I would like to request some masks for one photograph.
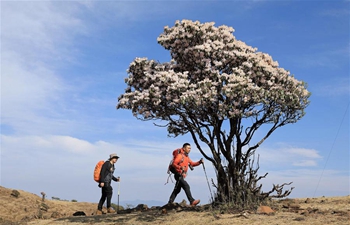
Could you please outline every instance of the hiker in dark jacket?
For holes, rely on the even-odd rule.
[[[105,201],[107,198],[107,213],[115,213],[115,211],[111,206],[111,201],[113,193],[113,189],[111,185],[111,181],[119,182],[120,178],[115,177],[113,174],[115,170],[114,164],[116,163],[119,158],[120,157],[116,155],[118,154],[110,154],[110,158],[103,165],[100,172],[100,176],[99,187],[101,187],[102,193],[98,206],[97,215],[101,215],[102,213],[102,208]]]

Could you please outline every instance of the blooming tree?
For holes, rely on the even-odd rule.
[[[117,108],[130,109],[135,117],[142,120],[152,120],[165,121],[169,136],[176,136],[189,133],[201,154],[214,165],[218,180],[212,182],[216,189],[216,201],[229,201],[245,204],[255,203],[267,197],[284,197],[290,194],[292,190],[282,191],[284,185],[274,185],[272,190],[268,192],[263,192],[258,184],[259,180],[267,175],[257,176],[259,164],[255,157],[255,151],[276,129],[290,123],[295,123],[304,116],[310,94],[307,90],[305,83],[296,79],[286,70],[280,67],[268,54],[260,52],[234,37],[232,27],[224,26],[215,27],[213,22],[209,23],[201,23],[197,21],[184,20],[176,21],[173,27],[166,26],[163,33],[158,37],[158,43],[170,52],[172,58],[170,62],[162,63],[144,58],[137,58],[129,65],[128,76],[125,80],[127,87],[124,94],[119,96]],[[267,129],[260,129],[265,132],[253,143],[253,136],[262,125],[266,125]]]

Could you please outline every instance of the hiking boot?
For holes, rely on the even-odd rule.
[[[168,201],[167,205],[168,204],[169,205],[173,205],[174,203],[174,201]]]
[[[199,198],[198,200],[194,200],[191,204],[191,206],[195,206],[199,204],[200,202]]]
[[[110,206],[107,210],[107,213],[116,213],[116,211],[111,207]]]
[[[96,215],[102,215],[103,214],[102,210],[97,210],[96,213]]]

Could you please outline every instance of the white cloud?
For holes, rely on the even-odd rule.
[[[62,80],[54,74],[54,72],[44,67],[38,67],[31,69],[19,62],[22,59],[14,54],[10,55],[7,51],[3,54],[2,65],[2,75],[1,79],[2,83],[1,87],[2,109],[3,117],[20,117],[19,115],[23,116],[24,112],[29,112],[33,110],[45,109],[46,105],[60,97],[60,93],[64,90],[64,86]]]
[[[333,35],[337,34],[337,42],[332,43],[316,44],[310,45],[307,50],[310,52],[305,51],[301,54],[289,60],[295,63],[297,67],[310,68],[316,67],[317,68],[328,68],[333,70],[336,69],[347,68],[349,63],[350,49],[350,45],[348,41],[349,35],[345,32],[346,33],[340,31],[335,32]],[[336,76],[347,77],[347,74],[339,74]],[[342,29],[346,29],[345,25]]]
[[[115,152],[121,157],[116,165],[116,171],[115,175],[122,177],[123,181],[124,195],[124,199],[132,199],[136,198],[143,199],[147,198],[144,193],[139,191],[140,185],[153,192],[148,199],[160,200],[167,197],[168,193],[163,193],[164,196],[158,194],[165,182],[167,177],[166,173],[168,164],[171,158],[172,150],[180,146],[174,142],[149,142],[145,141],[134,144],[134,140],[127,140],[119,144],[103,141],[90,142],[85,140],[67,136],[57,136],[53,135],[43,136],[15,136],[1,135],[2,169],[6,168],[0,180],[2,186],[10,188],[17,188],[35,193],[39,193],[44,190],[54,196],[62,196],[62,198],[67,198],[88,201],[92,201],[99,198],[100,193],[97,188],[96,184],[92,179],[93,169],[99,160],[107,160],[109,154]],[[72,184],[76,185],[78,183],[83,189],[72,192],[66,184]],[[23,169],[20,173],[9,173],[5,171],[14,171],[18,166],[18,161]],[[42,180],[46,181],[44,185],[36,186],[37,182],[42,182]],[[171,189],[169,185],[165,188]]]
[[[82,21],[77,16],[79,5],[72,2],[68,3],[51,2],[47,1],[35,2],[30,2],[2,2],[2,48],[6,51],[10,50],[16,52],[26,60],[22,62],[28,65],[36,65],[37,61],[45,62],[66,61],[69,59],[72,50],[74,38],[78,35],[85,34],[87,30]]]
[[[289,154],[296,155],[302,157],[308,158],[312,158],[316,159],[317,158],[321,158],[321,157],[316,150],[313,149],[297,148],[292,147],[292,148],[283,149],[282,152],[291,153]]]
[[[117,99],[117,94],[111,98],[110,93],[100,94],[100,90],[92,93],[90,89],[96,89],[107,83],[116,82],[117,74],[100,75],[93,78],[86,76],[82,77],[75,69],[75,74],[65,74],[61,71],[77,64],[81,53],[77,46],[79,39],[85,35],[93,36],[98,34],[99,27],[92,21],[87,20],[86,16],[93,12],[83,10],[89,9],[98,11],[97,18],[107,18],[112,14],[120,17],[119,10],[135,15],[128,10],[133,4],[120,7],[117,3],[103,13],[108,15],[98,14],[99,7],[105,9],[111,4],[68,2],[52,2],[48,1],[32,2],[2,2],[2,25],[1,30],[2,36],[1,45],[2,64],[1,71],[1,124],[7,126],[14,132],[24,135],[40,135],[49,134],[72,135],[79,131],[80,134],[93,129],[96,133],[101,133],[102,128],[116,123],[112,131],[120,133],[137,128],[129,122],[127,118],[122,118],[127,125],[118,121],[118,117],[114,120],[106,117],[96,117],[96,111],[99,115],[102,107],[117,111],[115,107]],[[107,24],[112,24],[115,18],[110,20]],[[140,125],[140,130],[145,129],[144,125]],[[115,6],[118,11],[113,11]]]
[[[347,58],[345,58],[331,53],[325,53],[317,52],[319,53],[309,54],[299,55],[299,56],[293,59],[290,60],[293,61],[300,67],[309,68],[316,67],[321,67],[334,69],[338,69],[341,65],[342,61]]]
[[[301,160],[299,161],[292,164],[292,165],[300,167],[306,167],[317,166],[317,163],[313,160]]]
[[[257,150],[257,152],[260,156],[260,163],[262,167],[275,168],[279,168],[282,166],[288,167],[292,165],[299,167],[310,167],[317,166],[317,161],[322,158],[318,151],[314,149],[301,148],[290,146],[285,146],[284,144],[280,144],[280,146],[273,148],[262,147]]]
[[[188,5],[175,3],[172,1],[167,2],[169,3],[154,1],[103,1],[103,4],[96,2],[86,2],[82,3],[95,17],[96,21],[102,26],[107,26],[111,25],[124,27],[129,24],[133,23],[158,20],[163,17],[169,16],[169,12],[174,12],[184,10],[185,8],[188,9]],[[172,7],[168,7],[170,3]],[[157,15],[156,17],[153,15]]]
[[[295,187],[290,197],[306,197],[329,196],[341,196],[350,194],[349,190],[349,171],[347,171],[332,169],[325,170],[322,165],[319,164],[323,157],[318,150],[297,147],[282,143],[279,143],[273,146],[259,148],[260,160],[260,167],[259,174],[264,174],[268,172],[267,177],[261,180],[264,191],[269,191],[273,184],[280,184],[293,182],[290,186],[286,186],[286,188]]]
[[[349,96],[350,94],[350,80],[348,76],[343,76],[345,77],[339,77],[335,79],[331,79],[333,78],[328,79],[326,83],[321,83],[319,82],[314,84],[311,88],[311,92],[315,95],[322,97],[330,97]]]
[[[1,100],[2,106],[1,110],[2,124],[6,124],[17,132],[28,133],[33,133],[39,129],[47,132],[47,127],[55,128],[57,129],[62,126],[62,115],[66,109],[62,100],[71,94],[73,89],[62,77],[64,77],[56,70],[67,63],[72,63],[75,59],[77,53],[74,47],[75,38],[79,35],[85,35],[88,29],[76,15],[78,11],[78,4],[72,3],[48,2],[11,2],[7,2],[2,2],[1,51],[2,60],[1,75]],[[58,119],[56,122],[49,119],[54,117]]]
[[[63,199],[77,199],[81,201],[98,201],[100,192],[92,178],[93,169],[98,160],[106,160],[110,153],[116,152],[121,157],[116,165],[115,175],[122,177],[121,190],[123,200],[132,200],[137,199],[167,201],[174,184],[170,183],[165,185],[167,178],[166,170],[171,157],[172,150],[181,146],[182,143],[168,141],[158,142],[151,142],[139,140],[125,140],[119,144],[103,141],[94,142],[67,136],[13,136],[1,135],[2,155],[2,167],[9,171],[16,170],[18,166],[15,162],[20,162],[23,169],[20,173],[8,173],[4,171],[1,178],[1,185],[10,188],[15,188],[36,193],[44,191],[50,196],[57,196]],[[291,157],[298,157],[304,160],[310,158],[319,158],[318,154],[311,150],[305,154],[297,147],[295,151],[288,149],[281,151],[274,151],[274,158],[269,158],[268,163],[283,159],[277,167],[279,169],[270,172],[266,179],[262,180],[264,190],[268,190],[272,185],[293,181],[292,186],[296,187],[292,197],[311,196],[315,191],[317,195],[336,195],[345,194],[347,190],[348,172],[334,171],[328,170],[323,172],[321,181],[317,187],[322,171],[315,169],[287,169],[282,165]],[[190,172],[187,180],[190,184],[194,197],[201,198],[203,202],[209,201],[210,196],[205,175],[201,166]],[[207,175],[210,183],[212,178],[216,181],[215,175],[212,165],[207,161],[206,166]],[[258,174],[264,174],[263,170],[270,169],[262,166]],[[178,197],[179,201],[186,198],[182,192]],[[195,160],[200,157],[191,153],[191,158]],[[82,187],[72,191],[71,185]],[[36,185],[40,181],[40,186]]]
[[[324,170],[314,169],[301,169],[289,170],[283,169],[279,171],[274,171],[270,173],[266,178],[262,180],[263,186],[264,191],[268,191],[272,184],[281,184],[286,183],[293,182],[290,186],[286,186],[286,188],[295,187],[290,197],[307,197],[330,196],[344,196],[350,194],[349,183],[349,171]]]

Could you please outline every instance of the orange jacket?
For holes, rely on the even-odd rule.
[[[176,156],[176,157],[173,162],[172,165],[180,175],[181,173],[185,179],[188,170],[188,166],[189,164],[194,167],[199,165],[201,164],[200,161],[196,162],[194,162],[189,158],[187,154],[185,154],[183,150]],[[184,168],[183,172],[182,169],[182,168]]]

